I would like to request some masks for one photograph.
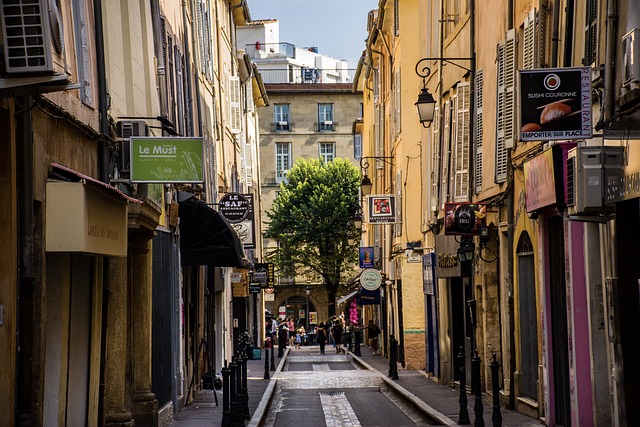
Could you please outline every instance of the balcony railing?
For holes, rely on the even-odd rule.
[[[252,59],[281,58],[289,58],[296,59],[295,52],[296,49],[294,44],[284,42],[276,43],[268,43],[262,44],[258,42],[254,44],[247,44],[245,47],[245,52]]]
[[[338,122],[330,121],[325,121],[323,122],[318,122],[314,123],[317,132],[336,131],[337,127],[339,123]]]
[[[271,124],[271,132],[290,132],[294,130],[294,123],[292,122],[287,122],[281,121],[279,122],[275,122]]]
[[[287,69],[270,69],[259,67],[260,74],[265,84],[311,84],[326,83],[330,84],[341,83],[351,83],[356,70],[348,69],[341,70],[331,69],[322,69],[307,67],[302,67],[289,64]]]

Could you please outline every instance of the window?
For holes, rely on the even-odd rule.
[[[515,30],[511,29],[506,34],[506,41],[498,46],[497,89],[496,143],[496,156],[495,181],[499,183],[507,181],[507,150],[513,147],[515,135],[514,129],[515,115],[515,67],[516,59]]]
[[[200,71],[205,74],[208,81],[212,81],[212,67],[213,63],[212,59],[211,48],[212,44],[210,31],[211,25],[209,14],[209,9],[210,7],[209,0],[200,0],[196,7],[198,38],[198,42],[200,54]]]
[[[432,151],[432,159],[431,164],[432,168],[431,173],[431,211],[435,218],[437,218],[439,207],[439,190],[440,162],[440,154],[441,134],[440,130],[441,122],[441,108],[436,105],[434,112],[433,128]]]
[[[584,55],[582,65],[589,66],[595,62],[596,56],[597,41],[598,37],[597,32],[598,0],[587,0],[585,19],[585,34]]]
[[[363,154],[362,153],[362,134],[355,134],[354,137],[354,158],[357,160],[361,159]]]
[[[474,177],[476,194],[482,190],[482,173],[483,167],[482,156],[483,134],[483,70],[481,69],[476,71],[475,82],[476,97],[475,98],[475,124],[474,128],[475,158]]]
[[[241,119],[240,90],[240,82],[239,77],[235,76],[228,76],[229,102],[229,117],[231,132],[236,134],[241,132]]]
[[[325,162],[332,162],[335,158],[335,143],[331,142],[320,142],[319,145],[319,154],[320,158]]]
[[[86,5],[84,1],[72,1],[73,9],[74,23],[76,43],[77,70],[78,76],[78,81],[81,85],[79,92],[81,101],[86,105],[93,106],[92,89],[93,85],[90,60],[91,58],[89,50],[89,40],[92,36],[87,33]]]
[[[452,34],[454,32],[454,28],[461,22],[463,16],[469,12],[469,2],[466,0],[445,0],[444,4],[445,12],[444,20],[445,30],[445,38]]]
[[[454,183],[454,201],[469,201],[469,176],[470,154],[470,85],[467,81],[466,83],[459,83],[454,108],[455,108],[454,115],[455,124],[453,130],[454,134],[453,149]]]
[[[291,159],[291,142],[286,142],[284,143],[276,143],[276,182],[279,183],[283,181],[287,172],[292,168]]]
[[[334,116],[333,109],[333,104],[318,104],[318,131],[331,131],[335,130]]]
[[[290,104],[274,104],[274,131],[290,131]]]

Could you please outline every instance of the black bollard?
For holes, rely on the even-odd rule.
[[[270,379],[269,366],[269,354],[268,339],[266,339],[264,345],[265,356],[264,369],[264,375],[263,379],[267,379],[266,380]]]
[[[361,349],[360,345],[361,331],[359,328],[356,328],[355,331],[355,343],[354,345],[355,349],[354,351],[355,355],[360,356],[361,356]]]
[[[399,379],[398,375],[397,364],[397,350],[398,342],[392,334],[390,337],[390,348],[389,371],[389,377],[395,380]]]
[[[278,358],[282,358],[284,354],[284,351],[287,345],[287,332],[283,329],[281,328],[279,333],[278,336]]]
[[[237,383],[238,367],[234,358],[229,365],[231,373],[229,382],[230,384],[230,413],[231,413],[229,425],[233,427],[237,426],[238,422],[239,415],[238,411],[237,392]]]
[[[273,334],[272,337],[270,340],[271,348],[272,348],[270,362],[270,368],[271,370],[275,370],[276,369],[275,364],[275,340],[274,342],[275,337]]]
[[[230,398],[230,370],[227,366],[226,360],[225,364],[222,369],[223,387],[223,412],[222,427],[228,427],[231,425]]]
[[[242,412],[245,420],[251,419],[249,408],[248,401],[249,403],[248,387],[247,368],[247,364],[248,356],[244,353],[241,358],[242,366]]]
[[[472,373],[473,377],[472,381],[475,394],[474,412],[475,416],[474,423],[474,427],[484,427],[483,410],[483,406],[481,392],[480,369],[481,360],[476,349],[474,356],[472,360]]]
[[[244,426],[244,413],[243,405],[244,401],[243,384],[242,372],[243,374],[242,363],[242,359],[239,355],[235,358],[235,362],[237,366],[236,371],[236,416],[235,418],[237,426]]]
[[[350,328],[349,332],[347,336],[348,346],[348,351],[351,352],[352,352],[354,348],[354,344],[355,334],[353,328]]]
[[[468,402],[466,390],[466,372],[465,367],[466,359],[463,347],[461,345],[457,358],[458,358],[460,374],[460,385],[459,406],[460,404],[458,424],[461,425],[466,425],[470,424],[470,420],[467,405]]]
[[[502,418],[500,410],[499,381],[499,376],[498,372],[500,364],[497,362],[495,353],[493,353],[493,360],[490,364],[491,373],[492,379],[493,408],[492,413],[492,423],[493,427],[502,427]]]

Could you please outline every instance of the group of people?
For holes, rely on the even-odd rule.
[[[320,348],[320,353],[325,354],[326,344],[332,343],[337,353],[342,353],[342,347],[344,328],[342,317],[334,317],[330,321],[322,322],[314,328],[316,337],[316,341]],[[272,320],[272,331],[276,331],[280,334],[285,334],[288,345],[297,349],[299,349],[305,337],[306,333],[304,325],[300,324],[297,328],[293,319],[288,317],[280,321],[280,318]],[[372,348],[374,354],[378,354],[378,339],[380,332],[379,327],[370,319],[368,325],[358,328],[367,330],[368,345]]]

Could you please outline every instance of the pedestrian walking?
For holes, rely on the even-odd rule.
[[[373,349],[373,355],[377,354],[378,350],[378,339],[380,332],[379,327],[374,323],[371,318],[368,323],[367,330],[367,334],[369,346]]]
[[[341,323],[338,319],[333,323],[332,332],[332,333],[336,348],[336,353],[341,353],[342,333],[343,331]]]
[[[296,331],[295,330],[295,325],[293,319],[294,318],[289,318],[288,322],[289,338],[289,344],[290,346],[294,346],[295,342]]]
[[[317,341],[320,347],[320,352],[321,354],[325,354],[325,348],[327,340],[327,335],[324,322],[321,322],[318,328],[317,333]]]

